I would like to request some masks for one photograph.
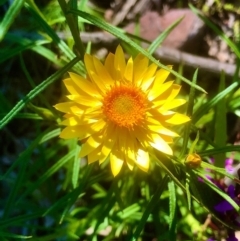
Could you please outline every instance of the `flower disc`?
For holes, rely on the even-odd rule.
[[[121,85],[119,86],[114,86],[106,95],[103,100],[103,112],[109,120],[115,124],[120,127],[125,127],[129,128],[135,125],[140,125],[143,120],[144,120],[146,112],[147,106],[148,101],[145,94],[142,91],[142,90],[132,85]]]

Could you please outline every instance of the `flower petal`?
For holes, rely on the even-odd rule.
[[[157,65],[154,63],[152,63],[147,69],[145,73],[144,72],[143,77],[141,81],[142,82],[137,82],[138,87],[139,86],[141,85],[142,90],[147,90],[148,88],[151,84],[155,78],[155,76],[154,75],[157,69]],[[154,77],[152,80],[153,75]]]
[[[133,83],[137,83],[138,81],[142,79],[143,75],[147,69],[148,67],[149,59],[144,56],[145,55],[140,54],[139,53],[135,59],[134,58],[133,67]]]
[[[125,68],[124,78],[129,81],[132,82],[133,76],[133,60],[134,59],[130,58],[127,63],[126,70]]]
[[[83,112],[76,103],[72,102],[63,102],[65,103],[61,103],[54,105],[54,109],[55,108],[60,111],[65,113],[69,113],[73,112],[71,110],[73,109]]]
[[[137,153],[136,164],[137,164],[139,168],[146,172],[148,171],[149,167],[149,155],[148,151],[143,150],[145,149],[139,148]]]
[[[140,127],[135,127],[135,130],[134,128],[132,135],[133,133],[134,138],[136,138],[142,146],[146,147],[149,146],[149,140],[150,140],[148,136],[148,134],[146,130]]]
[[[152,142],[150,143],[152,147],[153,147],[158,150],[169,155],[173,155],[173,152],[169,145],[157,134],[151,134]]]
[[[94,97],[79,95],[68,95],[67,98],[81,105],[88,106],[96,106],[94,107],[99,106],[103,105],[101,104],[103,103],[96,98],[96,96],[94,99]]]
[[[118,136],[118,132],[117,134],[116,131],[113,125],[109,125],[111,126],[108,126],[107,130],[104,134],[104,140],[102,146],[101,154],[100,163],[104,161],[108,156],[112,150],[114,145],[116,141],[116,137]]]
[[[64,84],[69,92],[70,93],[73,95],[80,95],[78,94],[83,92],[84,94],[83,90],[82,92],[78,85],[76,85],[74,81],[70,78],[68,78],[63,80]]]
[[[116,81],[118,74],[115,69],[114,66],[114,54],[110,53],[109,53],[105,60],[105,61],[104,65],[114,81],[115,79]]]
[[[180,106],[186,103],[186,100],[182,99],[175,99],[170,101],[168,102],[167,102],[161,106],[161,110],[170,110]]]
[[[83,157],[86,156],[100,146],[102,142],[103,137],[101,134],[101,136],[97,134],[95,135],[90,136],[84,144],[83,144],[79,154],[79,157]]]
[[[70,72],[69,73],[70,77],[79,88],[83,91],[89,95],[94,96],[100,96],[99,92],[93,84],[88,80],[74,73]]]
[[[115,53],[114,60],[114,68],[119,72],[121,77],[123,78],[123,75],[125,72],[126,65],[124,53],[121,46],[119,44],[118,46]]]
[[[66,139],[70,139],[77,138],[83,139],[87,137],[91,134],[88,129],[89,128],[84,128],[84,126],[69,126],[65,128],[64,128],[60,134],[60,138]]]
[[[191,120],[190,119],[188,116],[182,114],[176,113],[174,115],[165,121],[166,122],[170,124],[178,125],[181,124],[185,123]]]
[[[100,80],[104,83],[105,86],[109,86],[113,84],[114,83],[112,78],[108,72],[105,66],[95,57],[93,57],[93,61],[96,71],[97,75],[98,75]]]
[[[103,82],[104,80],[99,77],[101,76],[98,76],[96,69],[94,65],[94,61],[92,56],[87,54],[85,54],[84,59],[85,65],[89,76],[91,80],[98,88],[98,90],[100,93],[106,90],[106,86],[104,82]]]
[[[92,124],[98,122],[95,120],[87,118],[89,119],[82,119],[81,117],[77,116],[74,115],[74,116],[69,117],[60,123],[61,125],[72,126],[83,125],[88,124]]]
[[[118,174],[120,171],[124,162],[120,157],[121,156],[117,155],[117,151],[116,153],[115,151],[110,154],[110,159],[111,169],[114,176],[118,175]]]
[[[93,57],[89,54],[86,53],[84,56],[84,61],[87,72],[88,73],[92,72],[96,72],[95,65],[94,67],[93,61]]]
[[[87,158],[88,160],[88,164],[90,164],[94,162],[99,160],[101,152],[101,146],[98,147],[88,154],[88,158]]]
[[[173,84],[173,81],[169,81],[161,85],[156,85],[155,82],[156,84],[156,79],[155,79],[153,87],[151,88],[148,94],[148,99],[151,101],[155,99],[170,88]]]
[[[170,130],[160,125],[148,125],[148,127],[150,130],[159,134],[165,135],[173,137],[178,137],[179,135],[177,133],[173,132]]]
[[[175,98],[179,93],[181,89],[181,86],[177,84],[173,84],[172,87],[172,92],[171,93],[167,99],[167,100],[171,100]]]
[[[162,85],[168,77],[170,73],[168,70],[163,69],[159,69],[156,73],[156,78],[155,85],[158,86]],[[171,69],[172,69],[172,66],[168,65],[167,67]]]

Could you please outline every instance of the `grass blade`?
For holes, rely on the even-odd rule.
[[[192,119],[192,123],[196,123],[199,119],[213,107],[228,94],[237,87],[238,87],[239,84],[236,82],[232,84],[227,88],[223,91],[217,95],[211,100],[209,101],[205,104],[201,106],[200,107],[193,115]]]
[[[205,93],[207,92],[204,89],[199,86],[194,84],[190,81],[173,70],[162,64],[157,60],[147,51],[138,45],[117,28],[94,16],[82,11],[74,9],[70,9],[72,10],[69,10],[69,13],[75,14],[91,22],[95,25],[112,34],[122,40],[128,44],[137,51],[141,53],[147,57],[153,62],[161,68],[165,69],[171,73],[178,78],[182,80],[191,86]]]
[[[11,5],[9,8],[2,21],[0,24],[0,42],[1,42],[8,30],[23,6],[25,0],[15,0]]]
[[[217,103],[216,107],[215,118],[215,126],[214,139],[217,147],[222,147],[226,146],[227,138],[227,129],[226,110],[226,102],[225,98],[223,98]],[[215,162],[215,166],[220,167],[224,167],[224,165],[226,154],[224,153],[220,153],[214,156]],[[225,88],[225,76],[223,71],[221,74],[219,88],[219,93],[221,93]]]
[[[217,35],[217,36],[221,37],[224,42],[226,42],[231,49],[236,55],[240,60],[240,51],[236,45],[220,30],[219,30],[217,26],[215,25],[207,18],[196,8],[191,4],[189,4],[189,6],[193,12],[205,22],[205,24],[209,26]]]
[[[18,202],[25,197],[39,186],[44,182],[51,176],[56,172],[68,161],[75,155],[75,150],[73,150],[64,156],[43,174],[36,182],[29,186],[29,187],[21,196],[18,201]]]
[[[184,17],[182,17],[180,18],[175,21],[165,30],[154,40],[148,48],[148,52],[151,54],[155,53],[154,52],[165,39],[177,25],[181,22]]]
[[[136,230],[133,235],[132,241],[136,241],[138,238],[150,214],[159,201],[160,197],[162,193],[166,187],[168,178],[168,176],[166,175],[161,182],[160,186],[159,184],[156,191],[152,198],[148,204],[136,229]]]
[[[41,83],[33,89],[21,100],[11,109],[8,113],[0,122],[0,129],[4,127],[8,122],[12,120],[19,111],[30,101],[45,89],[51,84],[59,78],[66,72],[74,66],[79,60],[77,57],[71,61],[65,66],[61,69],[56,72]]]
[[[175,185],[173,181],[171,181],[168,183],[169,199],[169,212],[170,210],[169,217],[169,225],[170,229],[171,229],[174,223],[175,216],[176,212],[176,202],[177,204],[176,197],[176,190]]]

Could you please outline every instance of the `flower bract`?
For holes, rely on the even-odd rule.
[[[113,175],[116,176],[125,162],[132,171],[135,164],[144,171],[148,171],[149,167],[149,154],[153,148],[171,156],[173,152],[169,144],[173,142],[173,138],[179,135],[170,129],[172,126],[182,124],[189,121],[189,117],[174,111],[175,108],[184,104],[185,100],[176,98],[180,90],[181,86],[176,84],[172,81],[165,82],[170,72],[164,69],[158,69],[156,64],[152,63],[143,55],[139,53],[134,60],[131,56],[126,63],[122,48],[118,45],[115,54],[109,53],[104,63],[89,54],[85,54],[84,59],[87,73],[86,78],[74,73],[69,73],[69,78],[65,79],[64,83],[69,93],[67,102],[55,105],[55,108],[65,113],[65,119],[61,124],[66,126],[61,132],[60,137],[65,139],[78,138],[82,143],[82,147],[79,153],[80,157],[88,156],[88,163],[99,161],[100,164],[109,158]]]

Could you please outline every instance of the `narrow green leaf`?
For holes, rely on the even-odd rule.
[[[35,182],[27,188],[23,194],[22,194],[18,200],[19,203],[26,195],[27,195],[33,191],[39,186],[43,183],[49,178],[56,172],[67,162],[75,155],[75,150],[72,150],[72,151],[68,153],[59,160],[50,168]]]
[[[26,50],[32,48],[35,44],[33,42],[26,44],[11,48],[10,49],[6,48],[4,50],[0,51],[0,63],[2,63],[7,60]]]
[[[59,223],[63,223],[62,222],[67,214],[78,198],[80,194],[82,194],[83,191],[89,183],[88,182],[93,169],[93,165],[87,165],[85,171],[85,172],[79,186],[73,191],[77,190],[75,191],[77,192],[73,192],[71,198],[69,199],[68,200],[62,213],[61,216]],[[54,205],[49,209],[49,212],[53,208],[58,207]]]
[[[189,122],[185,124],[184,127],[183,142],[181,152],[179,157],[181,160],[186,153],[191,128],[191,122]],[[188,104],[187,107],[187,111],[186,115],[191,117],[193,112],[194,103],[195,95],[195,89],[192,85],[190,89]],[[196,69],[193,76],[192,82],[195,84],[197,83],[198,69]]]
[[[60,6],[66,18],[68,25],[73,37],[76,47],[76,51],[77,55],[80,55],[82,60],[83,60],[85,52],[85,49],[80,37],[78,25],[78,22],[76,16],[72,14],[69,14],[67,13],[69,4],[70,8],[77,8],[77,1],[73,0],[69,0],[68,5],[65,0],[58,0]]]
[[[204,151],[200,151],[198,154],[203,157],[204,156],[208,156],[215,155],[220,153],[231,152],[238,151],[239,153],[240,149],[240,146],[236,145],[231,145],[227,146],[218,148],[215,148]]]
[[[67,212],[68,212],[71,207],[70,203],[74,203],[83,193],[83,186],[80,184],[78,187],[71,192],[67,193],[66,195],[62,197],[58,200],[48,209],[44,212],[43,216],[45,216],[51,213],[52,212],[57,212],[62,211],[63,208],[65,208],[63,213],[61,216],[60,222],[58,223],[61,223],[61,221],[65,216]],[[67,205],[67,209],[66,207]],[[75,201],[72,201],[73,200]]]
[[[0,63],[1,63],[15,56],[28,49],[30,49],[35,52],[49,60],[53,63],[59,65],[57,66],[61,66],[63,65],[62,61],[58,60],[55,53],[43,46],[41,46],[50,42],[49,40],[37,40],[33,41],[15,34],[9,33],[8,32],[5,36],[5,40],[6,40],[12,44],[17,45],[16,47],[12,47],[12,46],[1,51],[0,51],[1,52],[5,54],[0,54]]]
[[[170,210],[169,217],[169,224],[170,230],[172,226],[175,218],[176,210],[176,202],[177,204],[176,197],[176,192],[175,185],[173,181],[169,181],[168,183],[169,199],[169,212]]]
[[[119,191],[122,188],[118,186],[119,178],[120,180],[120,175],[116,177],[115,177],[111,186],[106,196],[103,200],[101,204],[98,209],[98,213],[96,215],[98,218],[96,223],[94,227],[94,231],[92,235],[93,238],[97,233],[99,227],[105,218],[106,214],[108,214],[113,207],[116,201],[115,193]]]
[[[32,90],[21,100],[12,108],[9,112],[0,122],[0,129],[4,127],[10,120],[14,118],[14,117],[26,104],[40,93],[45,89],[51,84],[59,78],[66,72],[76,64],[79,60],[80,59],[76,58],[71,61],[65,66],[61,69],[56,72],[52,75],[42,82]]]
[[[219,174],[222,174],[222,176],[230,178],[232,180],[237,181],[236,177],[225,170],[225,168],[223,168],[217,167],[213,165],[206,162],[202,162],[201,165],[201,167],[205,169],[204,171],[205,174],[206,171],[205,170],[208,169],[213,171]]]
[[[23,222],[30,222],[31,219],[35,219],[42,216],[44,212],[43,210],[39,210],[30,214],[21,215],[9,218],[5,220],[1,219],[0,222],[0,228],[11,227],[11,228],[15,226],[13,225],[19,224]]]
[[[236,55],[239,59],[240,57],[240,51],[236,45],[231,41],[227,35],[223,32],[214,24],[206,17],[196,8],[191,4],[189,4],[189,6],[193,12],[201,18],[205,23],[207,25],[221,38],[222,38],[222,40],[228,44],[228,45]]]
[[[185,187],[180,181],[178,177],[166,166],[164,162],[159,160],[155,155],[154,158],[154,159],[159,165],[171,178],[184,192],[186,192],[186,188]],[[214,214],[212,214],[218,221],[227,227],[231,228],[230,226],[221,219]],[[192,199],[193,199],[198,203],[202,205],[202,201],[201,200],[198,196],[191,195]],[[209,208],[207,206],[203,206],[203,209],[207,211],[208,212],[210,212]],[[170,162],[171,160],[169,159],[168,161]],[[196,175],[195,178],[196,180]]]
[[[19,113],[15,115],[14,118],[19,119],[23,119],[38,120],[43,120],[43,118],[37,114],[31,113]],[[0,118],[2,118],[8,114],[6,113],[0,113]]]
[[[216,144],[217,147],[222,147],[226,146],[227,138],[227,122],[226,117],[227,119],[226,112],[226,102],[225,98],[222,98],[217,104],[215,110],[216,108],[215,115],[215,125],[214,140]],[[223,167],[224,165],[226,154],[224,153],[220,153],[214,156],[215,162],[215,166],[219,167]],[[225,76],[223,71],[222,71],[220,79],[219,88],[219,93],[220,93],[225,90]]]
[[[128,218],[129,218],[139,211],[140,211],[141,208],[138,203],[135,203],[131,205],[124,209],[119,211],[117,214],[117,216],[123,220],[123,221],[127,219]]]
[[[79,155],[81,148],[80,146],[76,145],[75,154],[74,160],[73,163],[72,181],[73,188],[75,189],[77,187],[79,175],[80,167],[80,160]]]
[[[189,175],[190,174],[186,173],[186,184],[185,182],[186,192],[187,197],[188,207],[189,211],[191,211],[191,194],[189,189],[190,187],[190,180]]]
[[[21,235],[10,233],[0,231],[0,237],[7,237],[15,239],[28,239],[33,237],[31,236],[27,236]]]
[[[62,128],[58,128],[51,131],[49,131],[44,135],[42,135],[44,136],[40,139],[39,144],[41,144],[47,141],[60,135],[61,129]]]
[[[35,7],[36,9],[36,5],[33,6],[30,4],[25,3],[24,5],[26,8],[32,15],[35,19],[35,20],[50,37],[54,42],[62,51],[68,59],[69,60],[73,59],[76,56],[63,40],[60,39],[56,33],[48,24],[41,15],[36,12]],[[75,65],[78,67],[78,71],[81,73],[84,73],[84,69],[83,64],[84,63],[80,62]],[[80,61],[80,58],[79,59]]]
[[[14,185],[11,189],[11,191],[6,201],[6,206],[5,204],[3,218],[6,219],[9,215],[11,210],[13,210],[14,205],[15,207],[16,199],[17,195],[20,188],[24,183],[24,179],[27,167],[28,162],[30,158],[30,156],[29,155],[25,155],[24,158],[25,159],[21,162],[20,169],[18,173],[17,179],[15,181]]]
[[[25,0],[14,0],[9,8],[2,21],[0,24],[0,42],[1,42],[11,25],[14,21],[24,4]]]
[[[232,84],[223,91],[215,96],[215,97],[207,102],[201,106],[200,106],[198,110],[197,109],[193,115],[192,119],[192,123],[196,123],[199,119],[213,107],[228,94],[237,87],[238,87],[239,84],[236,82]]]
[[[154,208],[158,203],[160,199],[160,197],[166,187],[168,178],[168,176],[166,175],[158,186],[156,191],[150,201],[147,205],[145,210],[140,221],[137,226],[135,231],[133,235],[132,241],[136,241],[140,235],[140,234],[143,229],[144,225],[145,225],[150,214],[152,212]]]
[[[199,133],[198,131],[196,137],[191,146],[189,150],[189,154],[190,154],[194,153],[195,147],[196,146],[199,139]]]
[[[206,184],[221,196],[232,205],[234,209],[238,212],[239,212],[239,207],[237,203],[227,194],[225,193],[220,189],[211,181],[203,174],[198,170],[195,170],[195,171],[197,174],[198,175],[202,178],[203,178]]]
[[[122,40],[128,44],[133,48],[144,55],[161,68],[162,68],[168,71],[191,86],[205,93],[207,92],[204,89],[199,86],[195,85],[190,81],[184,77],[177,73],[177,72],[162,64],[157,60],[147,51],[138,45],[117,28],[94,16],[82,11],[74,9],[70,9],[72,10],[69,10],[69,13],[75,14],[91,22],[98,27],[112,34]]]
[[[30,156],[32,152],[37,145],[54,137],[60,134],[60,129],[58,129],[51,131],[48,129],[42,133],[33,141],[31,143],[27,148],[26,150],[21,153],[19,157],[15,161],[7,171],[0,179],[1,180],[5,179],[12,171],[13,169],[22,164],[22,162],[24,162],[26,158]]]
[[[152,55],[154,52],[161,44],[171,32],[182,20],[184,17],[184,16],[180,18],[175,21],[166,29],[154,40],[148,48],[148,52]]]

